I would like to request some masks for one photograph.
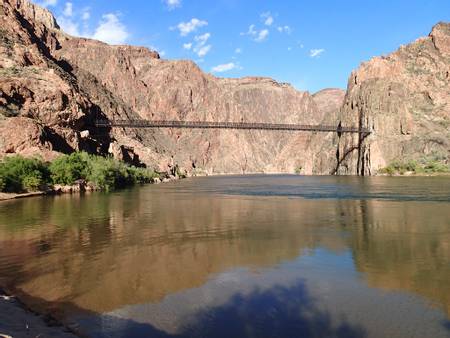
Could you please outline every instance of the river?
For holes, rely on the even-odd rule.
[[[361,337],[437,338],[450,336],[450,177],[311,177],[279,175],[195,178],[158,185],[151,185],[110,193],[96,193],[80,196],[39,197],[0,203],[0,285],[18,294],[32,307],[57,314],[70,326],[90,337]]]

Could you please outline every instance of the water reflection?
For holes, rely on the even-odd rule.
[[[221,304],[218,299],[214,299],[215,307],[209,302],[207,307],[202,306],[197,308],[185,298],[182,303],[176,296],[164,302],[165,309],[161,309],[154,306],[137,306],[120,310],[100,317],[80,320],[84,325],[98,329],[91,332],[93,336],[124,337],[342,337],[348,338],[365,337],[365,330],[357,324],[353,325],[343,320],[337,320],[328,312],[319,308],[302,281],[289,287],[277,286],[267,289],[253,289],[249,292],[230,293],[229,297],[223,297],[223,292],[214,289],[217,298],[224,298],[225,302]],[[199,290],[194,290],[183,296],[192,297],[203,295]],[[189,309],[178,309],[174,304],[191,304]],[[170,322],[158,315],[158,310],[170,319]],[[227,295],[230,290],[224,291]]]
[[[394,202],[388,204],[373,200],[360,202],[361,214],[359,225],[353,228],[351,239],[351,246],[357,269],[365,273],[364,276],[370,286],[379,287],[391,290],[405,290],[418,293],[441,305],[450,317],[450,214],[447,210],[449,205],[441,204],[408,203]]]
[[[394,313],[403,313],[391,327],[401,337],[411,336],[410,327],[416,334],[434,331],[434,337],[444,336],[444,317],[419,298],[411,298],[411,294],[421,295],[450,314],[450,204],[442,199],[450,180],[432,181],[439,189],[435,200],[429,190],[430,181],[416,181],[416,187],[422,183],[428,197],[418,197],[419,201],[389,201],[369,198],[372,183],[374,194],[401,195],[401,185],[396,181],[365,181],[341,178],[326,178],[322,184],[298,178],[242,178],[203,179],[135,189],[109,195],[99,193],[83,197],[65,196],[0,203],[0,283],[25,295],[37,306],[49,307],[78,322],[92,336],[119,333],[144,336],[150,331],[157,336],[292,336],[293,331],[319,337],[359,337],[381,332],[376,328],[395,318]],[[283,193],[287,186],[308,196],[319,190],[325,199],[316,200],[285,197]],[[356,199],[332,199],[337,184]],[[392,291],[385,297],[380,288]],[[411,320],[406,320],[402,308]]]

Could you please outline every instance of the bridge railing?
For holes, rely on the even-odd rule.
[[[240,122],[225,122],[203,121],[179,121],[161,120],[157,121],[143,120],[96,120],[94,124],[98,127],[105,127],[110,128],[115,127],[146,128],[180,128],[203,129],[234,129],[257,130],[273,130],[296,131],[309,131],[326,132],[351,133],[370,134],[369,130],[364,128],[362,129],[355,127],[346,127],[327,125],[314,125],[292,124],[262,123]]]

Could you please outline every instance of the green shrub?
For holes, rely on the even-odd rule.
[[[407,172],[412,172],[416,174],[429,173],[446,173],[450,172],[450,165],[443,163],[443,159],[437,159],[433,156],[432,159],[421,159],[419,162],[412,160],[406,162],[396,161],[392,163],[386,167],[379,170],[379,173],[384,174],[392,175],[397,174],[403,175]]]
[[[131,166],[127,168],[128,172],[133,178],[134,183],[142,184],[147,183],[152,183],[154,178],[159,177],[159,175],[153,171],[143,168],[131,167]],[[183,174],[179,174],[180,178]]]
[[[396,170],[394,167],[395,166],[390,165],[386,167],[379,170],[379,173],[384,174],[392,175],[395,174]]]
[[[93,183],[102,189],[108,190],[113,189],[119,187],[119,181],[125,180],[123,171],[121,174],[120,171],[119,164],[112,159],[99,157],[91,157],[89,165],[89,172],[88,170],[87,180]]]
[[[50,167],[51,177],[54,184],[62,184],[69,185],[73,184],[77,180],[86,178],[88,173],[88,168],[90,160],[89,155],[83,152],[79,152],[77,153],[73,153],[70,155],[64,155],[58,158],[51,163]]]
[[[43,179],[42,176],[43,175],[39,172],[34,172],[27,176],[22,180],[23,187],[28,191],[38,191],[40,188],[41,190],[46,183]]]
[[[424,171],[427,173],[445,173],[450,172],[450,170],[449,166],[439,162],[435,161],[430,161],[424,164]]]
[[[92,182],[99,187],[106,190],[121,188],[135,184],[148,183],[152,182],[153,178],[155,177],[155,173],[147,169],[129,166],[121,162],[115,161],[114,159],[95,156],[90,156],[89,172],[86,178],[88,181]]]
[[[35,158],[24,158],[20,156],[13,156],[11,157],[6,157],[0,164],[0,179],[2,182],[2,191],[9,192],[22,192],[30,190],[35,190],[36,188],[49,182],[50,178],[50,174],[47,165],[42,160]]]
[[[81,179],[88,181],[105,190],[110,190],[143,183],[149,183],[159,175],[152,171],[144,168],[139,168],[127,165],[111,158],[107,158],[88,154],[84,152],[80,152],[61,156],[49,164],[35,158],[24,158],[20,156],[6,157],[0,164],[0,191],[11,192],[16,192],[35,191],[44,188],[48,183],[70,185]]]

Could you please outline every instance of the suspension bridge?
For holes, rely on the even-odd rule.
[[[352,126],[348,127],[343,126],[321,125],[288,124],[268,123],[236,122],[224,122],[202,121],[172,121],[162,120],[156,121],[139,119],[141,120],[95,120],[95,127],[114,128],[174,128],[197,129],[226,129],[249,130],[266,130],[289,131],[329,132],[335,132],[339,134],[346,133],[356,133],[365,136],[369,135],[371,133],[369,129],[365,128],[360,128]]]

